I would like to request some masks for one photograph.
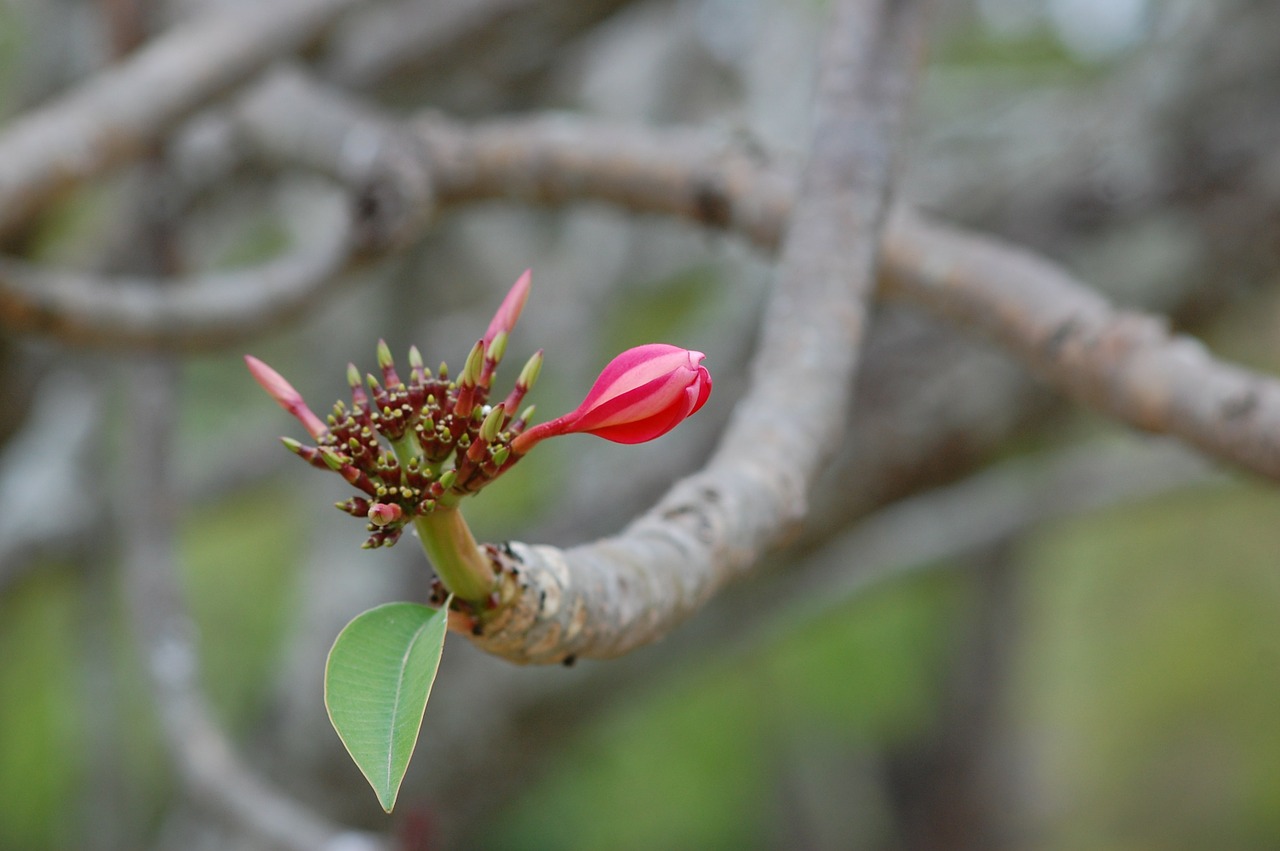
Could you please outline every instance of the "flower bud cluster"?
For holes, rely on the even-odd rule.
[[[527,271],[516,281],[481,339],[473,347],[461,372],[452,380],[444,363],[436,373],[426,367],[416,347],[409,350],[409,371],[402,378],[385,341],[379,341],[377,355],[380,377],[369,374],[363,381],[354,364],[347,366],[352,403],[337,402],[325,421],[314,415],[294,388],[270,366],[251,356],[244,358],[253,377],[285,409],[298,419],[317,442],[312,446],[284,437],[284,445],[316,468],[334,470],[362,494],[336,504],[341,511],[368,520],[366,548],[395,544],[407,524],[440,508],[453,508],[462,497],[476,492],[510,468],[519,458],[511,450],[511,441],[526,429],[534,408],[515,413],[540,372],[542,352],[537,352],[526,364],[509,395],[498,405],[489,404],[493,378],[506,350],[507,339],[527,299],[532,276]]]
[[[402,379],[385,343],[380,341],[378,355],[381,378],[370,375],[362,382],[354,366],[348,368],[352,403],[337,401],[315,446],[307,446],[286,438],[285,445],[317,468],[334,470],[363,494],[336,505],[343,511],[369,520],[367,547],[390,545],[397,541],[407,523],[442,506],[451,507],[463,497],[478,491],[516,463],[509,443],[527,427],[531,409],[517,417],[513,412],[530,386],[522,378],[502,404],[489,405],[492,376],[501,357],[501,339],[485,344],[478,342],[460,375],[451,381],[446,364],[434,373],[425,367],[416,348],[409,351],[410,371]],[[536,365],[542,359],[539,352],[531,361]]]

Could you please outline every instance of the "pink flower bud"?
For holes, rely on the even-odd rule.
[[[634,444],[660,437],[703,406],[711,392],[712,380],[706,368],[700,365],[705,354],[665,344],[649,344],[624,351],[606,366],[580,406],[568,414],[525,431],[512,442],[512,451],[522,455],[543,438],[569,433],[588,433],[619,443]]]
[[[399,505],[384,503],[374,503],[368,510],[368,518],[375,526],[383,527],[398,521],[401,517],[403,512]]]
[[[483,351],[487,352],[491,344],[500,332],[511,333],[529,296],[531,284],[531,270],[526,270],[517,280],[503,301],[490,323],[483,337]]]
[[[312,436],[317,439],[328,432],[328,428],[322,420],[310,410],[299,393],[276,371],[260,360],[250,355],[245,355],[244,359],[252,376],[267,393],[283,408],[299,420]]]

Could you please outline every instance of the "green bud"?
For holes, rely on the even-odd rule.
[[[510,450],[508,446],[501,446],[493,453],[492,460],[495,466],[500,467],[507,462],[510,455]]]
[[[540,375],[541,370],[544,358],[542,350],[538,350],[525,364],[517,380],[517,384],[527,390],[532,388]]]
[[[484,358],[484,347],[482,341],[477,341],[469,354],[459,379],[459,383],[473,385],[477,384],[482,370]]]
[[[394,366],[394,361],[388,345],[383,339],[379,339],[377,346],[377,360],[380,367],[386,369]]]
[[[347,370],[347,380],[350,387],[354,389],[359,387],[361,383],[358,369],[356,368],[354,364],[349,364]]]
[[[444,490],[449,490],[457,483],[457,471],[452,469],[443,473],[439,479],[439,483]]]
[[[424,368],[424,363],[421,354],[416,346],[410,346],[408,354],[409,363],[412,368],[420,370]]]
[[[479,432],[480,438],[487,443],[494,441],[500,432],[505,416],[505,410],[500,406],[496,406],[489,413],[482,422]]]
[[[447,380],[448,376],[448,367],[446,362],[442,361],[439,366],[438,375],[441,381]]]
[[[536,410],[536,405],[530,405],[522,411],[518,419],[521,421],[526,423],[531,422]]]
[[[302,455],[303,445],[298,441],[292,438],[286,437],[282,437],[281,440],[285,447],[296,454]]]
[[[507,347],[508,339],[508,334],[504,331],[500,331],[494,337],[489,346],[487,354],[487,358],[496,364],[503,359]]]
[[[327,447],[319,447],[319,452],[323,461],[334,471],[340,471],[346,465],[346,461],[337,453]]]

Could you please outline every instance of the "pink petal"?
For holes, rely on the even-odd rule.
[[[580,408],[587,408],[660,376],[682,368],[695,369],[705,355],[666,344],[647,344],[624,351],[607,364],[589,391]]]

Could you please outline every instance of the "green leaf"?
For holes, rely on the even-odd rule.
[[[325,678],[325,702],[330,720],[351,756],[373,788],[385,812],[391,812],[417,740],[425,708],[440,661],[447,625],[447,604],[439,610],[413,603],[399,602],[375,607],[354,618],[339,634],[328,656]]]

